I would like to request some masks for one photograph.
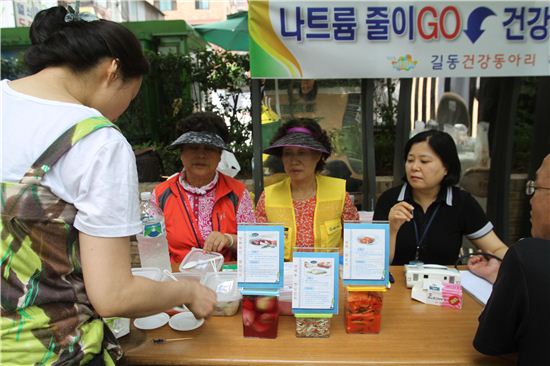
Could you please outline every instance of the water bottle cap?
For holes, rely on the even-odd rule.
[[[151,196],[151,192],[141,192],[140,194],[140,198],[142,201],[146,201],[150,200]]]

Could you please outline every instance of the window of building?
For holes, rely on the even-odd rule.
[[[195,0],[195,9],[209,9],[209,0]]]
[[[158,3],[158,8],[162,11],[171,11],[176,10],[177,6],[177,1],[169,0],[160,0]]]

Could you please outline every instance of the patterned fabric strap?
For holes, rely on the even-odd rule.
[[[25,177],[41,179],[60,158],[78,141],[98,129],[105,127],[113,127],[119,130],[119,128],[103,116],[99,116],[95,117],[90,117],[72,126],[54,141],[35,162],[25,175]]]
[[[92,132],[104,127],[116,127],[103,117],[92,117],[77,123],[49,146],[19,183],[5,182],[0,183],[0,234],[2,238],[0,249],[0,277],[2,292],[0,326],[0,357],[2,364],[55,365],[87,364],[97,355],[110,365],[122,357],[120,345],[93,308],[86,294],[80,260],[80,250],[78,242],[78,231],[72,226],[77,211],[75,207],[56,196],[40,182],[42,177],[58,159],[80,140]]]

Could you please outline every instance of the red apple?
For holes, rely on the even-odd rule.
[[[276,309],[277,305],[277,297],[269,296],[266,296],[262,297],[258,297],[256,300],[256,309],[263,312],[270,312]]]
[[[243,309],[254,310],[254,302],[250,299],[248,298],[244,298],[242,303]]]
[[[256,316],[255,312],[252,310],[248,310],[250,309],[243,308],[242,313],[243,318],[243,322],[244,326],[248,327],[252,325],[254,323]]]
[[[265,324],[269,324],[274,322],[276,318],[276,314],[274,313],[263,313],[258,316],[257,321]]]

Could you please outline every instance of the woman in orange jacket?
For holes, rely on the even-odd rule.
[[[236,242],[237,224],[254,222],[253,208],[249,193],[244,184],[217,171],[221,156],[222,150],[227,150],[228,132],[224,119],[212,112],[201,112],[193,114],[182,121],[183,134],[171,144],[171,148],[179,148],[183,170],[157,186],[154,190],[154,198],[159,206],[164,212],[170,256],[173,263],[180,263],[193,247],[222,253],[226,260],[234,260],[236,256]]]

